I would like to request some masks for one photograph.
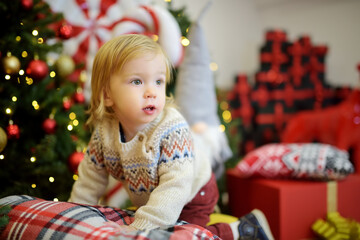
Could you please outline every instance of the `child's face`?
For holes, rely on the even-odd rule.
[[[146,125],[148,123],[154,120],[162,111],[165,105],[166,93],[165,89],[166,85],[166,67],[163,55],[145,54],[129,61],[124,65],[122,70],[117,72],[110,77],[110,87],[105,96],[105,104],[113,109],[118,119],[123,126],[137,131],[143,129]]]

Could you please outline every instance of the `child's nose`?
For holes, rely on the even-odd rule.
[[[147,88],[147,90],[145,92],[144,97],[147,98],[156,98],[156,92],[151,88]]]

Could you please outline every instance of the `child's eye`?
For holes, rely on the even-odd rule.
[[[142,83],[141,80],[137,79],[133,80],[130,82],[135,85],[140,85]]]
[[[161,85],[164,81],[161,79],[157,80],[156,79],[156,84],[159,85]]]

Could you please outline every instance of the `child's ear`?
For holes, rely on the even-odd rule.
[[[107,89],[103,89],[103,93],[104,101],[106,107],[111,107],[113,104],[113,102],[109,94]]]

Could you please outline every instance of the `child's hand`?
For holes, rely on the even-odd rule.
[[[119,228],[118,229],[124,232],[130,232],[137,231],[137,229],[131,226],[127,225],[119,225]]]
[[[107,221],[109,222],[105,222],[105,226],[106,225],[110,227],[111,227],[115,228],[113,229],[117,231],[128,232],[137,231],[137,229],[131,226],[127,225],[120,225],[115,222],[111,221]]]

